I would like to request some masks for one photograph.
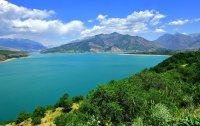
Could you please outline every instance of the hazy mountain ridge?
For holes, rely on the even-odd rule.
[[[16,50],[27,51],[38,51],[46,49],[47,48],[38,42],[32,41],[34,40],[24,39],[18,39],[14,38],[16,39],[8,38],[0,38],[0,46],[7,48],[11,48]]]
[[[149,41],[144,38],[137,36],[124,35],[114,32],[115,33],[108,34],[104,34],[96,35],[93,37],[74,43],[70,43],[57,47],[43,51],[41,52],[44,53],[75,53],[94,52],[129,52],[136,51],[134,52],[143,51],[153,51],[159,49],[164,49],[164,47],[159,45],[154,42]]]
[[[198,33],[186,35],[179,33],[175,33],[174,35],[170,34],[165,34],[161,36],[157,39],[156,38],[155,42],[169,49],[175,50],[192,49],[199,49],[200,47],[200,33]]]

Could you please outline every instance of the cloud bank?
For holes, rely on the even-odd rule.
[[[12,37],[22,36],[23,32],[24,34],[25,32],[27,37],[32,36],[32,34],[34,34],[42,37],[42,35],[56,36],[63,35],[71,34],[79,32],[84,29],[83,25],[83,22],[76,20],[66,23],[64,23],[60,20],[47,20],[47,18],[49,18],[55,14],[54,10],[46,11],[47,10],[30,9],[23,7],[15,5],[4,0],[0,0],[0,36],[14,36]]]
[[[156,12],[152,10],[148,10],[144,11],[134,12],[133,13],[129,15],[125,18],[107,18],[108,16],[109,15],[105,15],[99,14],[96,20],[99,21],[99,25],[96,25],[90,29],[86,29],[83,31],[81,33],[82,36],[92,36],[97,34],[106,33],[118,32],[124,34],[133,34],[147,32],[149,31],[148,25],[150,25],[154,26],[161,23],[160,19],[167,17],[164,15],[158,13],[160,12]],[[162,30],[158,31],[161,32],[161,31]],[[162,32],[164,31],[163,29]]]

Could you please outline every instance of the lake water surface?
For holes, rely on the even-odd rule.
[[[24,58],[12,60],[8,62],[4,62],[0,63],[0,123],[8,119],[15,119],[18,113],[22,111],[32,112],[34,108],[40,105],[45,106],[55,104],[58,99],[65,93],[67,92],[70,97],[77,95],[86,95],[89,91],[93,89],[99,84],[105,84],[112,79],[119,80],[123,78],[128,77],[133,74],[142,70],[156,65],[161,62],[169,56],[156,56],[134,55],[122,55],[115,53],[106,53],[84,54],[47,54],[31,53],[31,58]]]

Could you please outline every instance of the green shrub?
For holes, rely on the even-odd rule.
[[[84,98],[84,97],[80,95],[78,96],[72,97],[72,101],[73,103],[77,103],[83,100]]]
[[[179,120],[178,125],[191,126],[200,126],[200,116],[188,115],[187,115],[183,117]]]
[[[56,108],[52,105],[50,105],[46,107],[46,110],[52,110],[52,112],[55,112]]]
[[[42,117],[38,116],[40,117],[32,117],[32,123],[33,125],[37,125],[41,123],[41,121]]]
[[[15,122],[17,123],[15,124],[18,124],[28,119],[29,117],[30,119],[30,114],[24,111],[19,113]]]
[[[46,109],[44,107],[40,106],[36,107],[38,108],[35,108],[32,114],[32,117],[44,117],[45,115]]]
[[[55,105],[56,109],[58,107],[63,107],[63,109],[64,107],[63,112],[69,112],[71,110],[72,104],[73,104],[71,99],[68,99],[68,95],[66,92]]]
[[[55,118],[54,123],[58,126],[67,126],[65,125],[69,126],[68,125],[74,126],[73,125],[72,123],[75,118],[75,115],[72,113],[68,113],[70,114],[62,114],[59,116]]]
[[[64,112],[68,112],[71,111],[72,107],[71,109],[73,103],[72,102],[70,99],[66,99],[68,100],[65,100],[62,107],[65,107],[61,110]]]
[[[45,116],[46,109],[44,107],[40,106],[36,107],[38,108],[35,108],[33,112],[31,117],[32,121],[32,124],[36,125],[41,123],[41,119]]]
[[[157,104],[156,104],[154,108],[152,110],[152,118],[153,122],[152,120],[153,123],[151,124],[156,125],[166,125],[168,121],[169,122],[171,119],[171,115],[168,109],[165,105],[159,103]]]

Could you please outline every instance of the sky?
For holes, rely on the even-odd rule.
[[[198,0],[0,0],[0,38],[27,38],[41,43],[46,46],[57,46],[68,43],[73,40],[81,39],[99,34],[108,34],[113,32],[117,32],[121,34],[128,34],[134,36],[140,36],[150,40],[154,40],[166,33],[173,34],[177,32],[184,34],[200,33],[200,7],[199,9],[200,1]]]

